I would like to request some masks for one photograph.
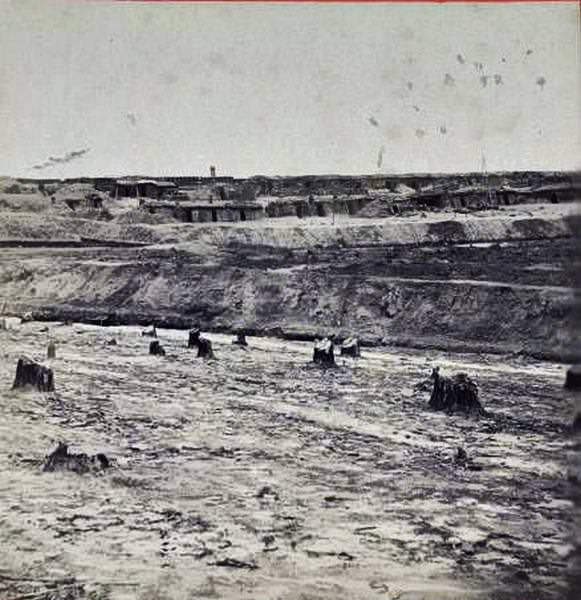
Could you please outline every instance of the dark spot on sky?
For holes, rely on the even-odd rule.
[[[409,81],[407,83],[407,87],[409,91],[413,90],[413,82]]]
[[[446,73],[444,79],[444,85],[449,86],[454,86],[455,84],[455,79],[448,73]]]
[[[501,85],[503,84],[503,80],[501,75],[497,74],[495,74],[494,77],[494,83],[497,85]]]
[[[476,71],[483,71],[484,66],[483,63],[479,62],[474,62],[473,65]]]
[[[383,158],[385,150],[385,146],[381,146],[381,147],[378,153],[377,162],[377,168],[379,168],[382,166],[383,162]]]
[[[426,134],[426,133],[423,129],[419,128],[415,131],[416,138],[417,136],[419,139],[423,138]]]
[[[527,49],[526,52],[526,56],[530,56],[533,52],[533,50],[531,49]]]
[[[489,76],[483,75],[481,76],[480,77],[480,81],[481,85],[483,88],[486,87],[488,82]]]
[[[368,121],[372,126],[377,127],[379,126],[379,123],[375,117],[371,116],[368,119]]]
[[[504,63],[506,63],[506,58],[504,57],[502,57],[501,61]]]
[[[126,117],[130,123],[131,125],[135,126],[137,123],[137,119],[134,113],[127,113]]]
[[[465,60],[463,56],[459,52],[456,57],[457,61],[461,64],[465,64],[466,61]]]
[[[413,105],[413,109],[417,112],[420,112],[420,108],[416,105]]]
[[[547,82],[545,77],[543,76],[541,76],[537,78],[536,83],[538,85],[543,89],[546,82]]]
[[[446,135],[447,133],[447,128],[445,124],[444,124],[439,127],[439,130],[442,135]]]

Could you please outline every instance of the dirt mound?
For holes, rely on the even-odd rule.
[[[121,224],[141,224],[156,225],[172,223],[178,223],[177,219],[170,215],[157,212],[153,214],[139,208],[134,208],[122,213],[115,217],[115,222]]]

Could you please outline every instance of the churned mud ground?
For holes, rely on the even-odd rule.
[[[138,328],[28,323],[17,330],[0,332],[0,598],[45,598],[37,592],[82,583],[89,598],[149,599],[240,598],[272,600],[374,599],[559,598],[564,594],[574,517],[566,455],[573,441],[568,431],[575,399],[563,390],[565,366],[530,359],[401,350],[364,351],[361,359],[339,359],[336,369],[325,370],[310,365],[311,344],[249,337],[250,349],[232,346],[230,336],[210,335],[218,360],[203,361],[186,348],[186,331],[158,330],[167,357],[148,356],[148,343]],[[429,412],[429,376],[436,364],[444,375],[466,370],[478,383],[482,402],[491,415],[478,420]],[[57,358],[52,361],[58,392],[49,394],[10,391],[19,355],[43,359],[49,337],[57,342]],[[114,463],[102,476],[41,472],[42,460],[61,439],[69,442],[74,450],[89,453],[104,452]],[[457,447],[465,449],[468,461],[456,461]]]

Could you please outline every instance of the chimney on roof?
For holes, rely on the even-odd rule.
[[[210,166],[210,176],[211,178],[215,178],[216,176],[216,167],[214,166]]]

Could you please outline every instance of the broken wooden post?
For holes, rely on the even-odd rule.
[[[56,357],[56,346],[54,342],[55,341],[50,341],[47,347],[47,358],[50,359],[55,359]]]
[[[26,387],[27,386],[32,386],[42,392],[50,392],[54,391],[54,378],[52,369],[43,366],[25,357],[23,357],[18,360],[15,380],[13,385],[13,389]]]
[[[239,345],[245,347],[249,346],[248,345],[245,334],[242,332],[238,332],[237,335],[236,339],[232,342],[234,345]]]
[[[197,357],[208,358],[214,358],[214,354],[210,340],[200,337],[198,339],[198,352]]]
[[[358,339],[353,337],[349,337],[342,344],[340,350],[340,355],[345,356],[360,357],[360,347]]]
[[[565,389],[576,390],[581,390],[581,363],[576,365],[572,366],[567,370],[565,384]]]
[[[325,338],[321,340],[316,339],[314,345],[313,362],[325,366],[335,366],[334,349],[333,343],[329,338]]]
[[[440,411],[445,411],[449,413],[460,412],[478,414],[484,414],[484,410],[478,398],[478,389],[476,384],[464,373],[459,373],[450,378],[440,376],[438,366],[432,370],[433,388],[429,404],[432,409]]]
[[[165,351],[158,340],[154,340],[150,342],[149,351],[149,355],[165,356]]]

